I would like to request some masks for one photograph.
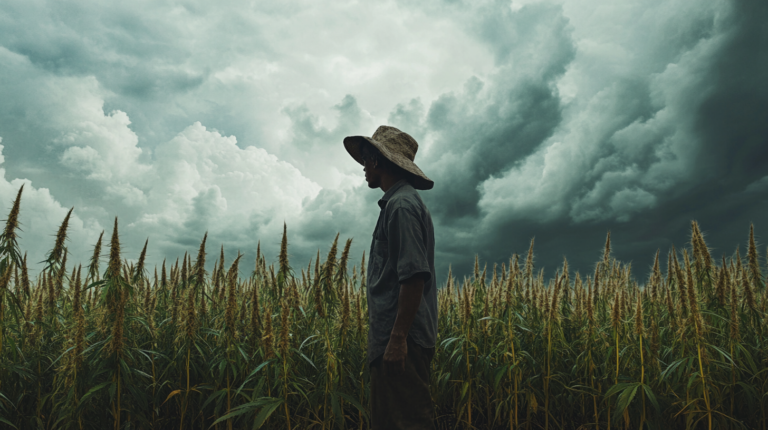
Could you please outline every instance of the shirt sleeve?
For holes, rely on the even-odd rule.
[[[389,249],[390,258],[396,257],[396,269],[399,282],[402,282],[417,274],[423,277],[426,286],[430,282],[431,276],[426,244],[426,229],[421,219],[410,209],[406,207],[399,207],[392,212],[389,218],[388,227]]]

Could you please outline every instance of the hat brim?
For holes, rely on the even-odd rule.
[[[367,142],[371,144],[379,150],[383,156],[410,174],[411,183],[414,188],[422,190],[428,190],[433,188],[434,182],[426,176],[414,162],[407,158],[398,154],[393,154],[383,145],[370,137],[364,136],[347,136],[343,141],[346,150],[359,164],[363,165],[361,154],[361,144]]]

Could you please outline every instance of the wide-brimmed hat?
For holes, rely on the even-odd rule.
[[[414,188],[424,190],[428,190],[434,187],[434,182],[425,175],[413,161],[416,153],[418,149],[418,145],[414,138],[396,128],[388,126],[380,126],[375,132],[372,137],[362,136],[347,136],[343,141],[345,147],[348,153],[360,164],[364,164],[361,155],[361,143],[368,142],[378,149],[384,157],[411,174],[411,183]]]

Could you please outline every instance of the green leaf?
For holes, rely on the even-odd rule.
[[[253,428],[255,430],[260,428],[278,406],[279,406],[285,401],[282,399],[270,398],[273,402],[265,405],[261,410],[254,421]]]
[[[90,389],[86,394],[82,396],[80,400],[80,404],[78,406],[78,410],[80,410],[88,399],[94,395],[95,393],[104,388],[111,385],[114,385],[114,383],[110,381],[108,381],[100,384]]]
[[[501,379],[504,375],[508,369],[507,366],[502,366],[496,370],[496,373],[494,379],[494,388],[497,389]]]
[[[661,413],[660,407],[657,400],[655,395],[652,390],[651,387],[646,384],[642,384],[642,386],[646,396],[651,402],[654,407],[654,408],[657,413]]]
[[[253,402],[247,403],[231,409],[229,413],[221,417],[215,421],[213,423],[209,428],[209,429],[220,422],[228,420],[232,418],[246,413],[251,412],[257,407],[253,405]]]
[[[357,408],[362,414],[365,418],[367,421],[368,419],[368,415],[365,408],[353,397],[350,395],[345,393],[337,392],[338,395]]]
[[[302,358],[308,362],[311,366],[317,370],[317,368],[313,362],[303,353],[299,350],[297,350],[293,348],[291,348],[292,350],[297,352]]]
[[[9,421],[4,418],[0,417],[0,422],[4,423],[14,428],[14,429],[18,429],[18,427],[17,427]]]
[[[622,391],[628,387],[629,386],[633,385],[635,383],[618,383],[613,386],[606,392],[605,397],[609,397],[614,395]]]
[[[621,415],[633,400],[640,385],[639,383],[633,383],[626,388],[619,395],[616,408],[617,410],[617,415]]]
[[[221,422],[246,413],[252,412],[258,408],[263,406],[262,410],[259,416],[261,416],[265,409],[271,406],[275,401],[279,406],[283,401],[283,399],[268,397],[263,397],[231,409],[229,413],[214,421],[208,429]],[[268,414],[264,419],[269,416]],[[270,410],[269,414],[271,414]],[[258,416],[257,421],[258,423]]]
[[[340,407],[339,400],[337,396],[336,392],[331,392],[331,400],[332,410],[335,417],[337,425],[340,430],[344,430],[343,425],[343,418]]]

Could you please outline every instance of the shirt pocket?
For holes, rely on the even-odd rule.
[[[387,260],[388,254],[388,241],[378,239],[374,239],[373,248],[370,264],[370,278],[368,281],[369,285],[377,284],[381,277],[382,277]]]

